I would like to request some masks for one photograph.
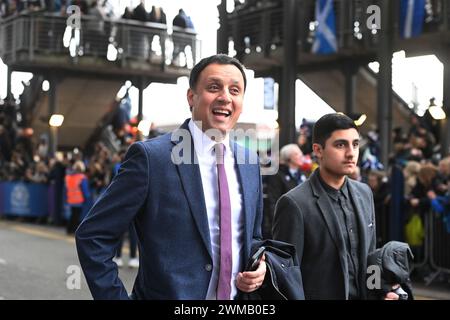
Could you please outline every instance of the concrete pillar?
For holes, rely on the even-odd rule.
[[[379,132],[380,152],[381,150],[380,158],[381,162],[386,166],[388,165],[388,159],[391,148],[392,109],[392,65],[393,43],[393,37],[394,33],[393,22],[394,2],[390,0],[381,0],[381,13],[382,11],[381,20],[380,41],[378,53],[378,60],[380,64],[378,76],[377,97],[377,121]]]
[[[346,115],[351,116],[355,113],[356,99],[356,76],[359,69],[359,65],[355,65],[355,63],[350,60],[346,61],[342,70],[345,78],[345,111]]]
[[[222,0],[220,4],[218,6],[219,15],[220,27],[217,32],[217,53],[228,53],[228,45],[227,32],[228,34],[227,27],[228,29],[227,17],[226,4],[227,0]]]
[[[283,35],[284,33],[283,46],[284,52],[283,63],[281,73],[281,79],[279,85],[278,119],[280,130],[280,147],[295,141],[295,135],[296,131],[295,122],[295,82],[297,78],[297,46],[296,25],[296,0],[285,0],[283,3],[283,15],[284,19],[283,24]]]
[[[11,82],[12,72],[11,67],[8,67],[7,70],[7,88],[6,97],[6,101],[11,101],[13,100],[13,96],[11,90]]]
[[[48,104],[48,116],[49,120],[53,114],[57,113],[57,79],[55,75],[51,75],[48,81],[50,84]],[[58,127],[51,127],[49,124],[49,133],[48,131],[49,139],[49,147],[48,152],[49,157],[54,157],[57,150],[58,140]]]
[[[442,155],[444,157],[450,154],[450,149],[449,151],[450,145],[450,55],[449,51],[441,54],[439,57],[441,61],[444,65],[443,98],[443,108],[446,114],[446,118],[442,124],[443,131],[441,131]],[[450,51],[450,48],[446,49]]]
[[[137,117],[138,123],[143,119],[143,90],[145,89],[144,84],[144,79],[141,77],[139,77],[138,82],[138,88],[139,92],[138,99],[138,113]]]

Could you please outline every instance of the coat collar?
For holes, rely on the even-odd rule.
[[[257,188],[254,184],[254,176],[252,176],[252,171],[248,167],[249,160],[252,156],[248,149],[243,148],[233,141],[230,146],[234,156],[236,170],[242,196],[242,209],[244,220],[245,231],[244,252],[244,262],[249,258],[251,248],[250,246],[252,242],[254,231],[254,225],[255,217],[256,211],[251,209],[251,202],[257,194],[256,192],[252,193],[252,188]]]

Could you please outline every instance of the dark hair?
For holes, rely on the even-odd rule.
[[[214,63],[223,65],[230,64],[236,66],[240,71],[243,77],[244,81],[244,91],[247,83],[246,74],[245,76],[244,66],[235,58],[230,57],[224,54],[217,54],[203,59],[195,65],[190,74],[189,85],[192,90],[194,90],[201,72],[209,65]]]
[[[313,130],[313,143],[319,144],[324,148],[327,140],[332,134],[335,130],[344,130],[353,128],[359,131],[353,120],[347,116],[343,114],[339,113],[334,113],[330,114],[327,114],[321,117],[315,124]]]

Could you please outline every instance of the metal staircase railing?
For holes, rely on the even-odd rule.
[[[51,55],[48,59],[54,58],[54,55],[68,56],[71,52],[74,64],[80,57],[100,57],[106,60],[108,47],[112,45],[117,51],[117,59],[123,67],[127,66],[127,62],[134,61],[148,61],[152,63],[161,64],[162,68],[171,63],[172,55],[167,49],[169,43],[177,43],[182,40],[183,50],[191,49],[189,55],[195,64],[200,56],[200,46],[195,32],[187,30],[175,30],[169,35],[166,25],[155,23],[120,19],[116,20],[99,20],[95,17],[82,16],[78,36],[74,30],[67,26],[67,18],[56,14],[28,13],[10,17],[0,22],[0,56],[6,64],[13,64],[23,60],[34,61],[37,55],[43,57]],[[76,46],[74,53],[70,51],[73,45]],[[156,53],[150,49],[156,45]],[[158,55],[160,59],[154,59],[154,55]],[[75,42],[69,46],[70,41]]]

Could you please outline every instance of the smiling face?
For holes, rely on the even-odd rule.
[[[359,134],[356,129],[350,128],[352,129],[339,130],[335,130],[326,141],[324,147],[316,143],[313,146],[314,151],[320,162],[320,170],[329,175],[337,178],[352,174],[355,170],[359,154]]]
[[[201,122],[203,132],[210,129],[219,129],[224,135],[234,127],[242,111],[242,107],[244,95],[244,80],[241,71],[235,66],[231,64],[221,64],[213,63],[202,69],[195,88],[188,89],[187,98],[192,111],[192,120]]]

